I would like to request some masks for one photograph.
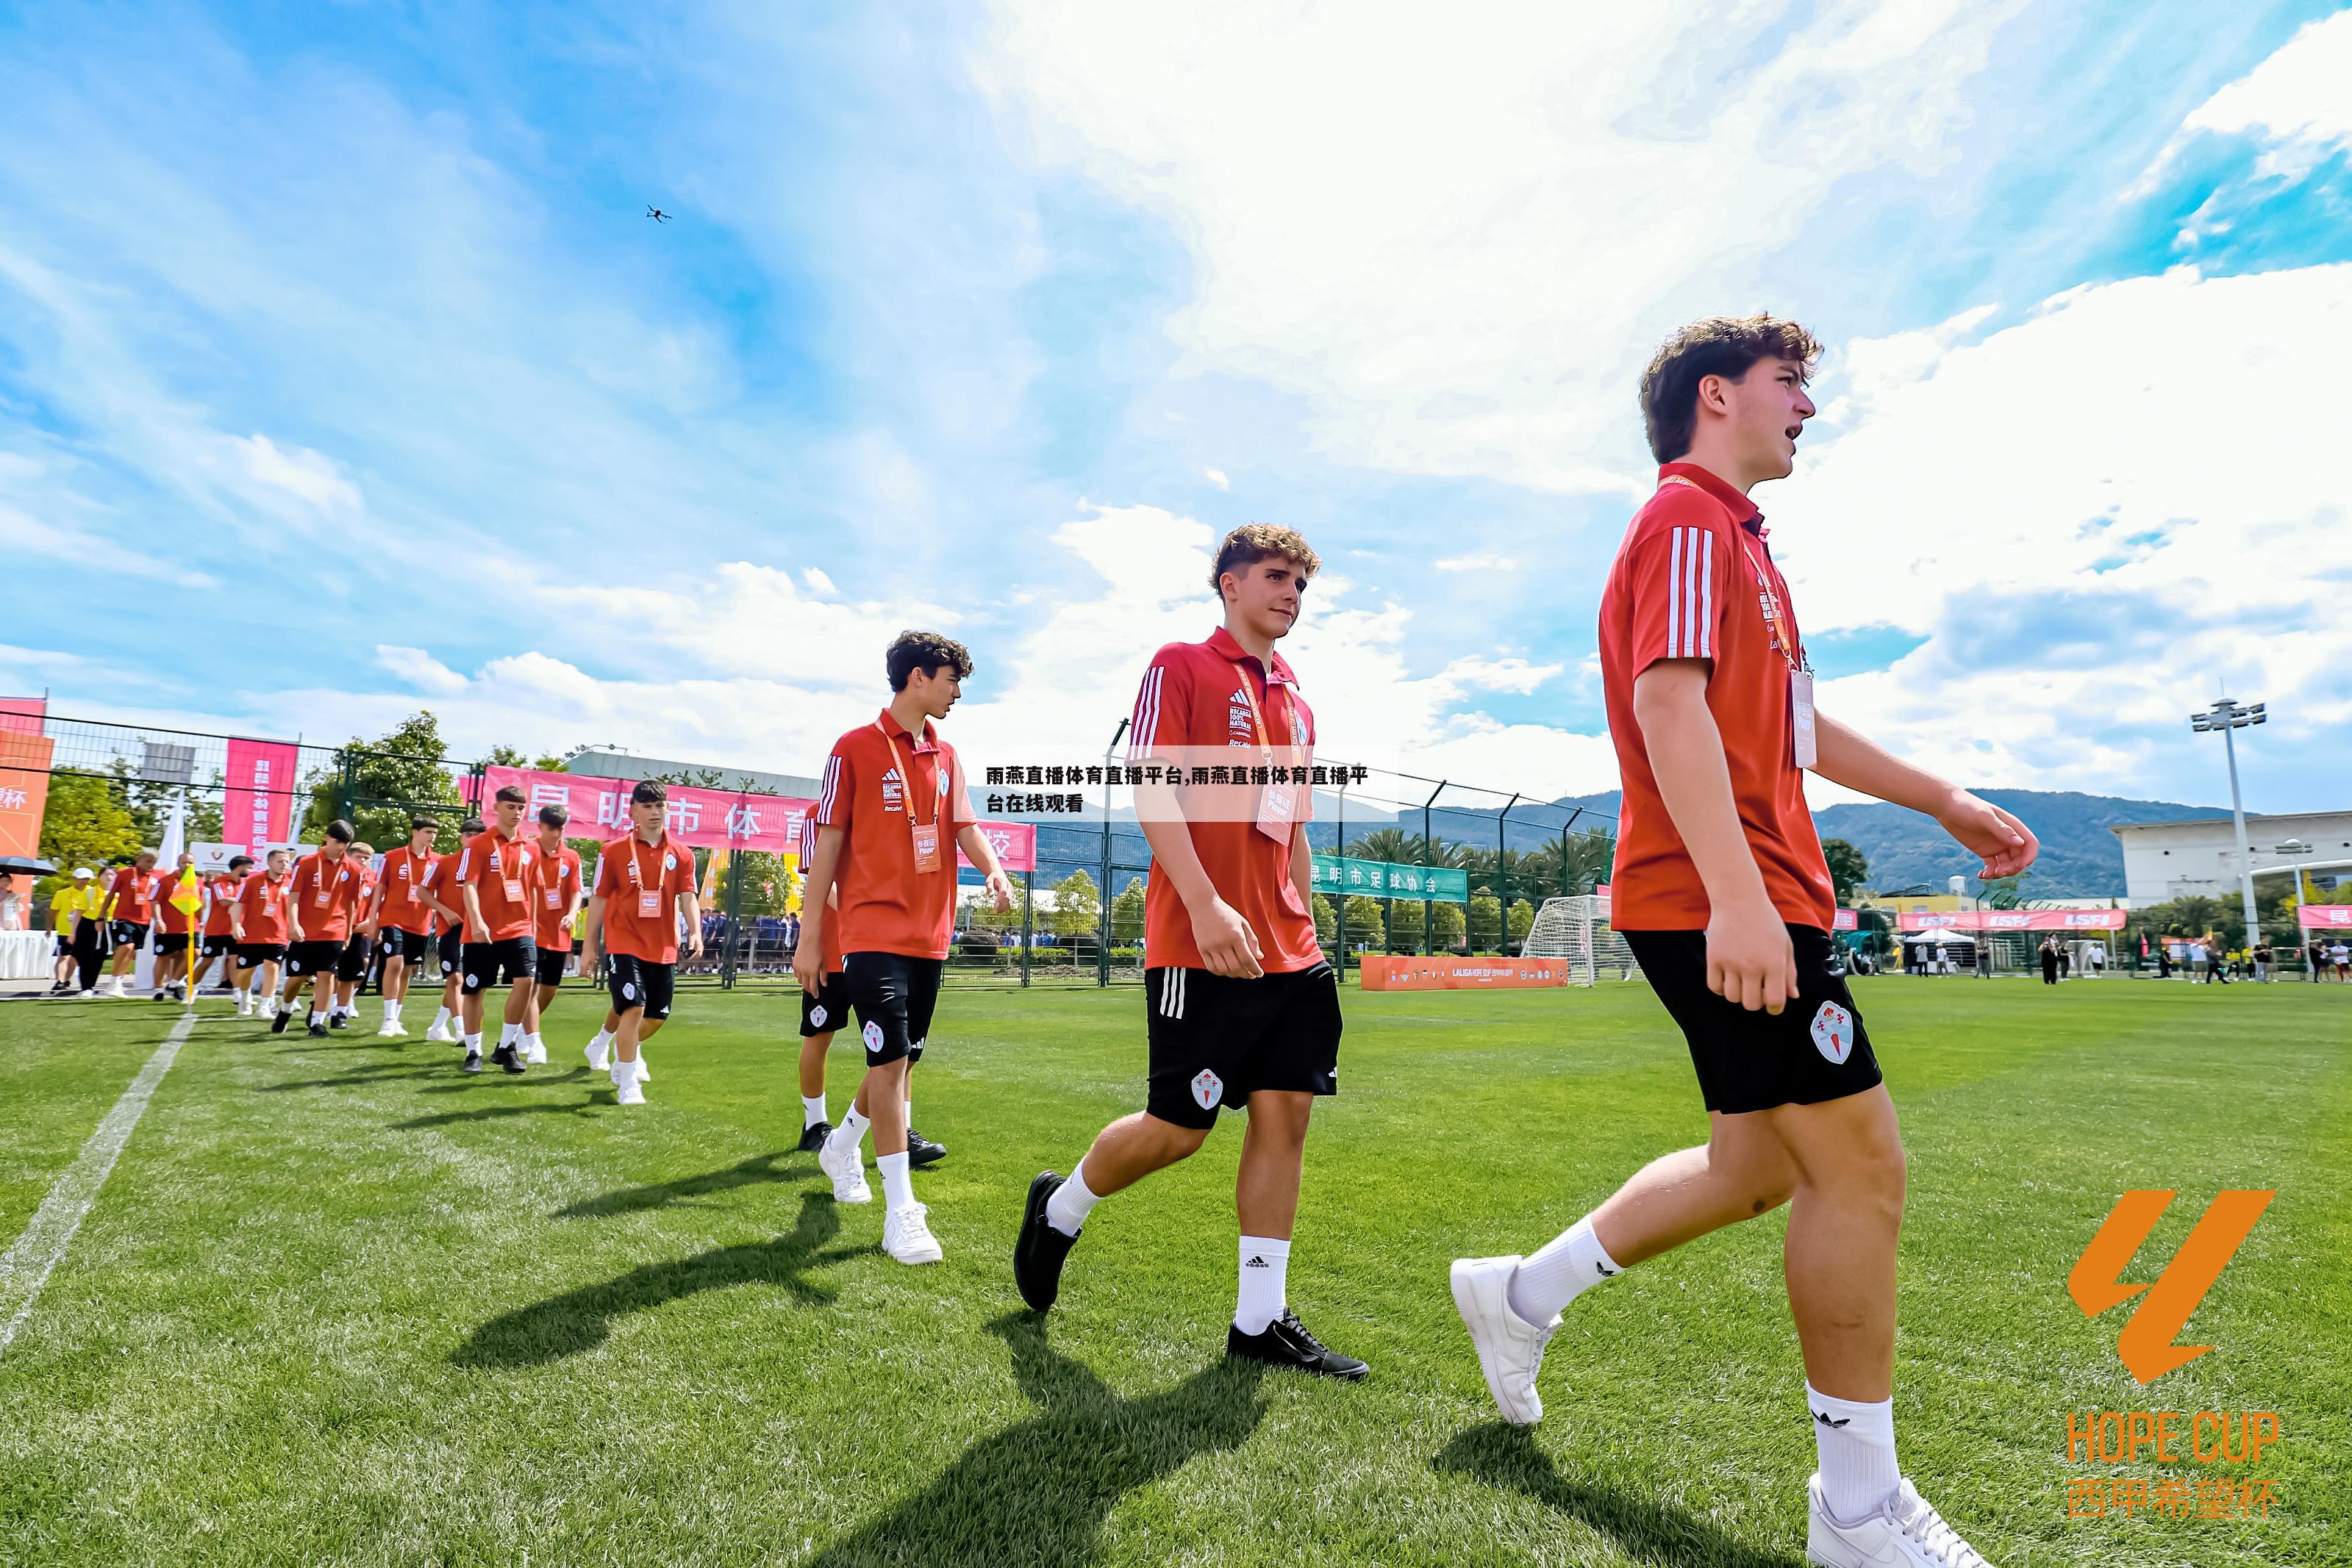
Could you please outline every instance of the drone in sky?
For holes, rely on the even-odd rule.
[[[669,221],[673,215],[656,206],[648,205],[646,210],[646,216],[659,223]]]

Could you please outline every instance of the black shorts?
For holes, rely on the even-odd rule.
[[[608,988],[614,1010],[618,1014],[643,1008],[647,1019],[667,1019],[672,1009],[676,964],[664,964],[625,954],[606,954],[605,960]]]
[[[382,927],[378,938],[383,956],[388,960],[396,958],[408,965],[423,965],[433,953],[436,940],[428,934],[393,927]]]
[[[532,937],[527,935],[480,943],[466,943],[463,947],[463,991],[471,994],[480,993],[499,984],[530,981],[535,977],[535,948]]]
[[[813,995],[804,990],[801,992],[801,1038],[805,1039],[835,1031],[847,1022],[850,1003],[845,972],[834,971],[824,975],[819,991]]]
[[[330,940],[308,940],[291,944],[287,950],[286,968],[290,976],[332,976],[338,968],[346,945],[342,939]]]
[[[181,954],[186,952],[191,945],[190,933],[159,933],[155,936],[155,950],[158,956]]]
[[[121,920],[116,920],[110,923],[110,946],[117,947],[127,946],[135,951],[144,946],[149,928],[146,925]]]
[[[1785,1104],[1816,1104],[1868,1091],[1884,1080],[1829,934],[1816,927],[1789,925],[1799,979],[1799,993],[1779,1016],[1748,1010],[1708,989],[1703,930],[1621,932],[1645,977],[1685,1037],[1707,1110],[1726,1114],[1747,1113]]]
[[[238,943],[235,949],[236,960],[242,966],[249,968],[281,962],[289,950],[283,943]]]
[[[233,935],[226,933],[207,934],[203,936],[200,952],[202,957],[208,959],[224,955],[234,955],[238,946]]]
[[[902,1060],[918,1062],[922,1055],[944,970],[944,959],[870,952],[847,954],[841,982],[858,1017],[869,1068]]]
[[[1146,970],[1149,1073],[1146,1112],[1156,1119],[1192,1129],[1211,1129],[1220,1108],[1245,1109],[1250,1094],[1261,1090],[1335,1095],[1337,1055],[1342,1030],[1336,974],[1327,961],[1307,968],[1246,978],[1220,977],[1206,969],[1163,967]]]
[[[538,984],[551,987],[560,986],[572,955],[570,949],[560,950],[538,946],[535,949],[535,977]]]
[[[338,962],[336,973],[339,981],[356,984],[367,977],[373,943],[372,939],[363,935],[354,935],[349,939]]]
[[[463,967],[463,948],[462,935],[458,928],[453,926],[439,934],[436,946],[440,968],[445,979],[460,974]]]

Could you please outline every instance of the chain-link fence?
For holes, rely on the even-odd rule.
[[[414,820],[432,821],[440,850],[456,848],[460,821],[476,810],[489,764],[356,745],[325,746],[43,716],[37,737],[17,733],[0,762],[0,783],[45,796],[42,843],[63,874],[82,863],[100,871],[157,843],[176,803],[191,841],[308,844],[329,820],[347,818],[379,853],[406,841]],[[1330,858],[1335,886],[1313,898],[1318,935],[1344,968],[1363,954],[1516,953],[1546,899],[1587,894],[1607,879],[1616,822],[1612,813],[1444,780],[1366,768],[1342,788],[1318,791],[1307,835],[1318,859]],[[994,911],[968,871],[961,894],[949,977],[955,985],[1098,986],[1141,981],[1150,847],[1121,787],[1092,790],[1087,819],[1026,817],[1035,827],[1034,870],[1015,873],[1013,910]],[[679,966],[686,985],[790,984],[798,867],[783,855],[728,851],[719,865],[707,848],[694,852],[703,893],[704,954]],[[1347,864],[1451,873],[1438,896],[1413,898],[1347,892]],[[592,886],[602,837],[572,839]],[[44,879],[35,899],[43,920],[60,876]]]

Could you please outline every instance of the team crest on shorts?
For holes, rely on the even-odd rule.
[[[623,1000],[631,1000],[635,999],[636,993],[634,982],[625,981],[622,988]]]
[[[1197,1103],[1203,1109],[1214,1109],[1220,1102],[1223,1087],[1222,1081],[1213,1071],[1204,1069],[1191,1081],[1191,1091]]]
[[[1823,1001],[1811,1023],[1811,1037],[1821,1055],[1833,1064],[1843,1064],[1850,1056],[1853,1040],[1853,1019],[1850,1011],[1832,1002]]]
[[[822,1004],[812,1006],[810,1012],[810,1020],[812,1027],[822,1029],[826,1019],[826,1010]]]
[[[877,1051],[883,1049],[884,1037],[878,1022],[869,1020],[865,1024],[861,1032],[866,1047],[870,1051]]]

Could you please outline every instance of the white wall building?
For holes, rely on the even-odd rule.
[[[2240,870],[2232,821],[2224,816],[2184,821],[2112,825],[2124,852],[2127,905],[2138,908],[2188,895],[2236,899]],[[2336,878],[2352,888],[2352,810],[2336,811],[2247,815],[2247,828],[2252,863],[2257,874],[2274,870],[2284,878],[2291,866],[2307,867],[2315,883],[2325,890]]]

